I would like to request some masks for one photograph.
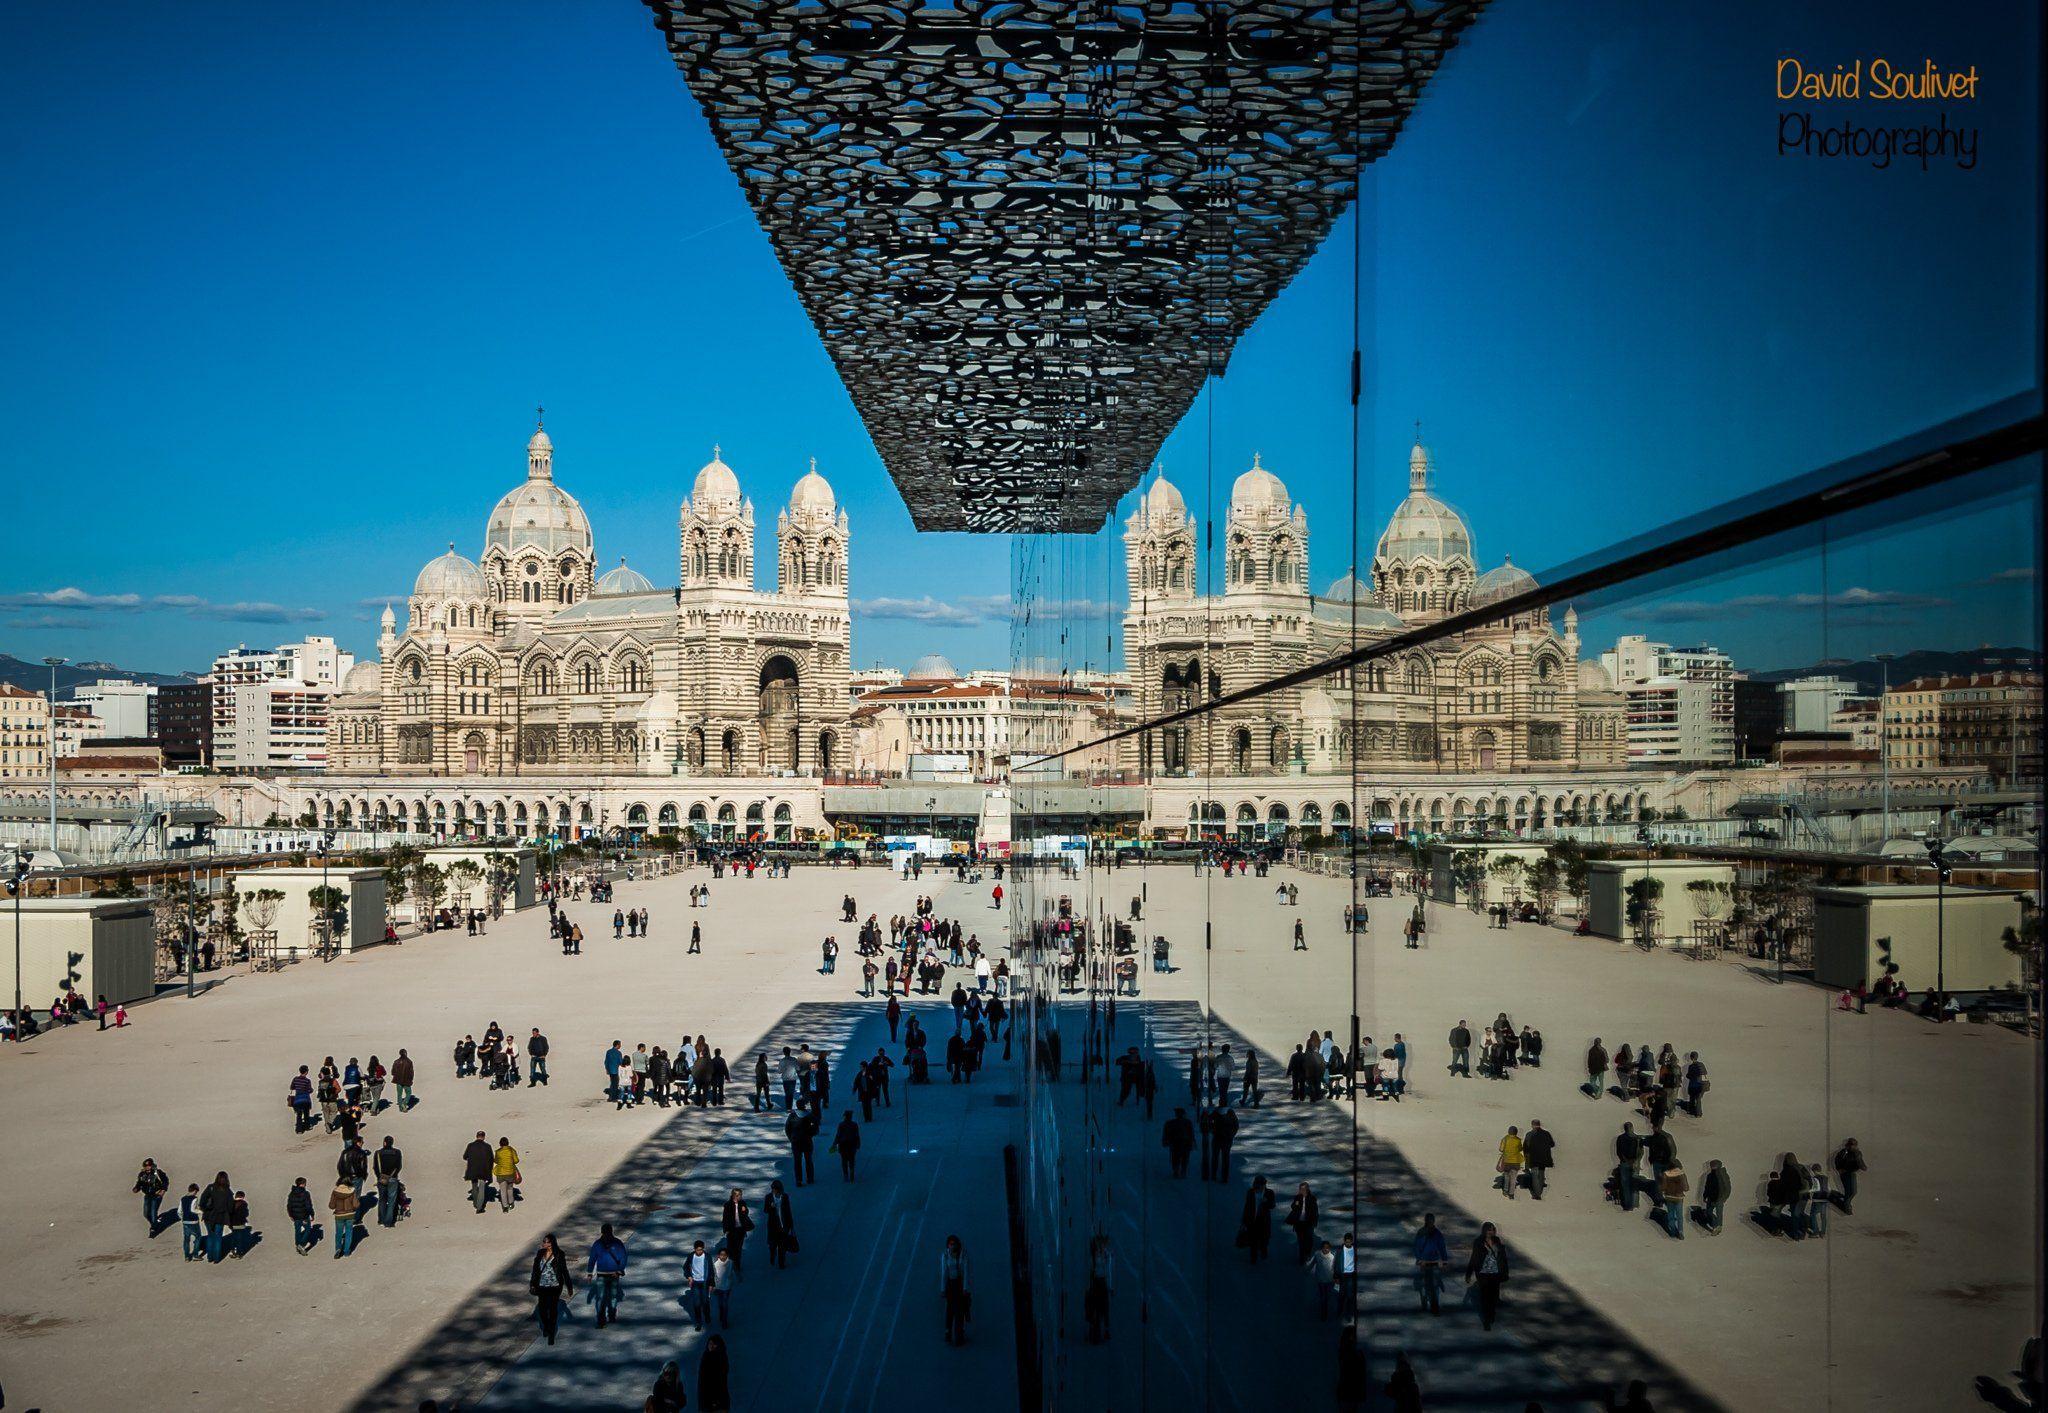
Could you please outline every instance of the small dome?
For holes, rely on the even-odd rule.
[[[413,597],[432,599],[483,599],[487,597],[486,582],[478,566],[456,552],[451,544],[447,552],[428,562],[417,576],[413,590]]]
[[[1474,584],[1468,602],[1473,607],[1478,607],[1505,599],[1537,587],[1537,581],[1527,572],[1515,566],[1510,560],[1480,576]]]
[[[906,675],[906,679],[957,679],[960,675],[952,663],[943,655],[934,653],[921,656]]]
[[[631,569],[621,560],[620,564],[600,577],[596,583],[594,591],[595,595],[620,595],[652,592],[654,587],[646,577]]]
[[[1145,496],[1144,505],[1147,512],[1153,517],[1170,519],[1183,517],[1187,514],[1184,498],[1175,486],[1162,475],[1157,477]]]
[[[343,693],[356,694],[379,694],[382,688],[381,669],[377,662],[359,662],[345,675],[341,689]]]
[[[735,473],[721,458],[719,448],[715,446],[713,459],[703,466],[697,474],[693,485],[692,498],[695,502],[719,501],[737,504],[740,499],[740,489]]]
[[[791,495],[790,504],[793,509],[804,509],[831,512],[836,508],[836,498],[829,482],[818,473],[814,458],[807,472],[796,484]]]
[[[1284,510],[1289,503],[1288,493],[1283,483],[1260,464],[1259,455],[1255,453],[1253,467],[1237,478],[1232,487],[1231,502],[1233,510],[1241,506],[1247,508],[1268,507]]]
[[[537,427],[535,433],[531,436],[527,445],[529,452],[552,451],[552,444],[551,440],[542,428]]]
[[[1612,691],[1616,685],[1612,676],[1601,662],[1592,658],[1579,660],[1577,669],[1579,690],[1584,691]]]
[[[1328,601],[1345,603],[1370,600],[1373,596],[1371,590],[1348,570],[1342,577],[1330,585],[1323,596]]]

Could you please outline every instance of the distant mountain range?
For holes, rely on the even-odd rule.
[[[158,685],[184,684],[197,681],[197,674],[162,674],[126,669],[107,662],[81,662],[58,667],[56,680],[59,698],[68,698],[77,686],[105,679],[123,679]],[[50,669],[38,661],[27,661],[0,652],[0,682],[35,691],[48,692],[50,685]]]
[[[2042,671],[2043,655],[2039,651],[2013,647],[1985,646],[1970,650],[1958,651],[1917,650],[1901,653],[1887,664],[1866,660],[1826,660],[1807,667],[1756,672],[1750,675],[1757,680],[1775,682],[1813,676],[1836,676],[1854,681],[1865,692],[1874,696],[1887,679],[1893,688],[1919,677],[1984,673],[1998,671]]]

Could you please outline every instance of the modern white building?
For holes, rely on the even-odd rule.
[[[145,739],[151,735],[152,704],[157,694],[156,686],[123,679],[103,679],[93,683],[80,685],[73,692],[72,701],[88,708],[102,725],[100,734],[117,739]]]
[[[1674,647],[1639,635],[1624,635],[1599,660],[1626,700],[1626,758],[1631,766],[1665,766],[1733,761],[1737,756],[1734,665],[1730,656],[1711,646]]]
[[[215,767],[236,773],[325,770],[328,757],[327,740],[332,699],[355,664],[355,655],[339,648],[331,637],[315,636],[267,650],[240,646],[216,659],[209,674]]]
[[[1846,704],[1861,697],[1857,684],[1848,679],[1832,676],[1813,676],[1789,680],[1780,684],[1784,730],[1789,733],[1810,733],[1836,730],[1835,715]]]
[[[246,774],[326,770],[328,757],[327,744],[331,689],[324,685],[277,680],[260,680],[215,687],[214,766],[223,771]]]

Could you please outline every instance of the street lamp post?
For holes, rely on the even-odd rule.
[[[25,846],[17,846],[7,887],[13,897],[15,945],[14,968],[14,1008],[18,1022],[23,1007],[22,964],[21,901],[26,889],[26,879],[30,871],[32,855]]]
[[[1891,811],[1889,769],[1889,745],[1890,737],[1887,708],[1889,663],[1895,658],[1893,653],[1876,653],[1873,657],[1881,666],[1881,686],[1879,707],[1880,721],[1880,750],[1882,789],[1883,834],[1881,845],[1889,842],[1891,829]]]
[[[1937,888],[1937,971],[1935,991],[1945,1000],[1945,886],[1952,875],[1952,866],[1946,857],[1943,840],[1928,839],[1926,846],[1935,873]]]
[[[58,851],[57,836],[57,669],[66,664],[67,660],[61,657],[44,657],[43,663],[50,668],[50,689],[46,727],[46,743],[49,767],[49,845],[54,868]]]

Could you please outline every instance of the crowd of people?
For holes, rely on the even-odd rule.
[[[629,1053],[621,1040],[614,1040],[601,1059],[606,1078],[605,1094],[618,1110],[651,1102],[660,1107],[724,1107],[731,1071],[720,1047],[711,1046],[703,1033],[692,1039],[687,1030],[673,1050],[640,1042]],[[766,1062],[765,1051],[758,1063],[756,1082],[757,1097]]]
[[[87,1023],[97,1019],[97,1029],[124,1028],[129,1024],[128,1012],[123,1004],[110,1005],[106,997],[100,994],[90,1005],[76,988],[68,986],[51,1003],[44,1013],[48,1020],[39,1019],[36,1009],[28,1007],[0,1011],[0,1042],[30,1040],[46,1029],[59,1029]]]

